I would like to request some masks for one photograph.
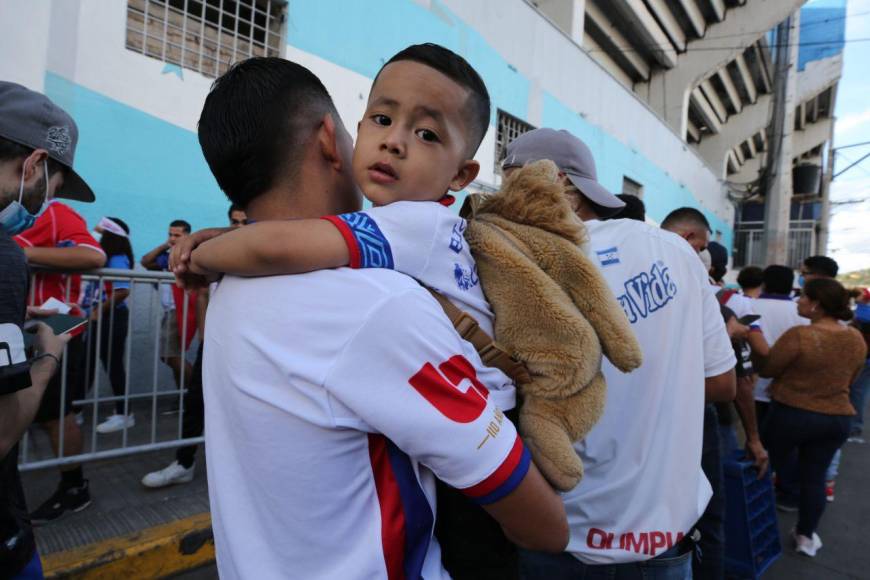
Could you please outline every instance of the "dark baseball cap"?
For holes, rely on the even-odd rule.
[[[61,188],[54,194],[57,197],[87,202],[95,201],[94,193],[87,184],[73,169],[73,161],[78,138],[78,129],[72,117],[55,104],[46,96],[15,83],[0,81],[0,136],[8,140],[33,149],[44,149],[52,159],[65,166],[68,170]]]
[[[604,210],[599,217],[609,217],[625,207],[625,203],[598,183],[594,159],[590,150],[582,141],[566,130],[558,130],[542,128],[527,132],[517,137],[507,145],[505,158],[502,164],[502,168],[520,167],[532,162],[544,159],[553,161],[583,195]]]

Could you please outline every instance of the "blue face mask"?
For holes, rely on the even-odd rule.
[[[31,214],[22,204],[24,188],[24,177],[23,170],[20,183],[19,192],[19,199],[12,202],[0,212],[0,227],[10,235],[16,235],[26,230],[32,226],[37,218],[43,213],[48,204],[48,181],[47,162],[44,160],[45,188],[45,193],[43,202],[36,214]]]
[[[803,275],[799,275],[797,282],[799,288],[803,288],[805,284],[805,279]]]

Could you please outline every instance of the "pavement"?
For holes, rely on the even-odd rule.
[[[213,561],[213,545],[208,527],[208,493],[204,460],[201,450],[193,483],[154,490],[145,489],[139,481],[145,473],[165,466],[175,458],[171,449],[85,464],[85,475],[90,481],[93,504],[81,513],[65,515],[61,520],[36,528],[37,543],[50,577],[65,577],[68,572],[80,569],[89,558],[95,566],[107,563],[116,566],[101,574],[74,574],[78,577],[180,578],[186,580],[204,580],[218,577]],[[870,549],[865,548],[870,530],[870,444],[847,443],[844,448],[836,490],[836,501],[828,505],[818,531],[824,545],[815,559],[797,555],[791,545],[789,532],[795,524],[796,514],[778,512],[783,554],[762,577],[766,580],[833,580],[870,578]],[[21,474],[31,509],[53,491],[57,481],[56,471],[49,469]],[[168,540],[163,552],[155,551],[144,553],[141,547],[146,544],[149,550],[158,543],[159,536]],[[177,416],[169,416],[160,420],[168,423],[177,421]],[[136,561],[120,571],[125,558]],[[188,549],[192,541],[195,550]]]

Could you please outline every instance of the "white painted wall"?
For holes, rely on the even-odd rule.
[[[49,44],[49,21],[51,9],[50,0],[0,0],[0,70],[0,80],[15,82],[37,91],[44,91],[44,74]]]

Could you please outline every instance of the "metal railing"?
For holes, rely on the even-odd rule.
[[[161,359],[161,328],[168,316],[175,316],[176,312],[164,310],[160,292],[170,292],[175,279],[170,273],[133,270],[101,269],[93,271],[65,275],[65,303],[80,294],[81,290],[73,291],[79,275],[82,284],[94,283],[98,299],[95,317],[84,331],[95,335],[83,337],[85,346],[84,361],[71,361],[69,345],[65,350],[60,370],[60,392],[57,415],[60,422],[56,441],[50,441],[47,431],[34,424],[23,437],[20,445],[19,468],[24,471],[79,463],[195,444],[203,441],[202,436],[185,438],[182,434],[186,387],[191,378],[186,370],[190,350],[187,344],[189,301],[185,298],[179,307],[183,309],[179,328],[181,368],[178,384]],[[103,309],[99,307],[106,282],[129,282],[129,293],[124,301],[129,312],[124,356],[124,395],[112,394],[108,378],[112,358],[109,351],[102,366],[99,349],[103,346],[103,332],[109,332],[107,349],[118,348],[112,341],[116,307],[108,308],[109,323],[105,325]],[[77,364],[84,388],[72,393],[72,404],[83,442],[81,452],[70,455],[63,426],[66,414],[64,402],[71,393],[70,368]],[[115,413],[115,403],[122,400],[125,416],[133,413],[145,419],[130,427],[125,423],[119,433],[99,433],[96,428],[101,419]],[[38,271],[31,286],[31,304],[35,304],[38,276],[59,273],[54,271]],[[178,401],[177,418],[170,418],[172,400]]]
[[[752,265],[766,266],[766,259],[764,255],[764,222],[739,222],[735,228],[734,267],[741,267]],[[815,222],[811,220],[794,220],[790,222],[788,236],[788,253],[787,266],[798,269],[805,258],[815,254],[816,240]]]

